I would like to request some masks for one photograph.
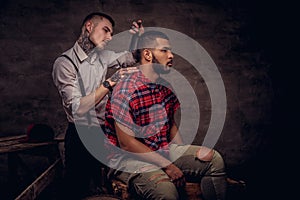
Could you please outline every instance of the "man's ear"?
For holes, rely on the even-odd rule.
[[[152,57],[153,59],[152,53],[149,49],[145,49],[143,52],[143,56],[146,61],[148,62],[152,62]]]
[[[89,34],[90,33],[91,33],[93,25],[92,21],[90,20],[88,20],[85,24],[85,28]]]

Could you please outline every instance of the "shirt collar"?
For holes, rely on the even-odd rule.
[[[74,46],[74,50],[77,56],[80,61],[81,62],[83,62],[86,58],[87,60],[88,56],[83,50],[78,43],[77,41]]]
[[[145,84],[154,83],[144,75],[141,71],[140,69],[137,73],[137,78],[144,84]]]
[[[159,78],[155,81],[157,82],[154,82],[149,79],[139,70],[137,73],[137,76],[140,81],[144,84],[147,85],[154,87],[165,82],[163,80],[161,77],[157,77]]]
[[[77,41],[74,46],[74,50],[78,58],[79,58],[80,62],[83,62],[85,60],[90,64],[94,64],[94,63],[98,58],[99,60],[99,56],[100,52],[93,51],[88,55],[85,53],[78,43]]]

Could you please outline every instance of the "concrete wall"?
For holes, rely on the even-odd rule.
[[[218,0],[209,1],[183,0],[148,1],[144,0],[93,0],[89,1],[71,0],[66,1],[56,0],[31,0],[30,2],[22,0],[2,0],[0,11],[0,65],[1,71],[0,76],[1,106],[0,136],[13,135],[24,133],[26,126],[31,123],[45,123],[51,125],[55,130],[57,134],[64,132],[66,122],[58,94],[52,82],[51,75],[53,60],[62,52],[72,46],[77,37],[82,19],[88,12],[100,10],[112,15],[116,22],[115,33],[127,30],[132,20],[142,18],[145,26],[153,26],[162,27],[182,32],[195,40],[204,47],[218,67],[225,85],[228,106],[225,124],[220,138],[215,148],[221,152],[230,171],[234,175],[251,179],[258,178],[259,162],[268,162],[268,156],[272,153],[270,149],[272,144],[272,117],[274,101],[274,94],[272,75],[273,66],[271,56],[269,35],[269,18],[263,14],[267,5],[256,1]],[[211,106],[206,85],[201,76],[195,75],[195,71],[191,66],[186,71],[184,61],[178,59],[179,64],[175,65],[189,80],[200,100],[201,119],[199,131],[194,143],[201,144],[210,120]]]

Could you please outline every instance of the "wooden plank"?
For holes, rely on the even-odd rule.
[[[14,200],[32,200],[36,199],[41,192],[53,181],[58,174],[61,167],[61,158],[59,158],[44,172],[30,185]]]
[[[23,135],[10,136],[4,137],[0,137],[0,146],[7,146],[5,145],[11,142],[12,143],[18,143],[24,140],[25,138],[26,140],[27,135],[25,134],[21,134]],[[64,137],[60,136],[56,137],[55,136],[54,141],[60,142],[63,142],[64,141]]]
[[[60,136],[59,137],[55,137],[54,140],[58,142],[64,142],[64,137]]]
[[[27,137],[24,133],[23,135],[9,136],[4,137],[0,137],[0,143],[7,141],[11,141],[16,140],[25,139]]]
[[[38,147],[53,145],[57,145],[57,142],[53,141],[49,142],[35,143],[18,143],[5,146],[1,146],[0,149],[0,154],[9,153],[13,152],[22,151],[35,148]]]
[[[64,140],[64,138],[54,138],[54,140],[47,142],[34,142],[36,143],[30,142],[25,142],[24,139],[26,139],[26,135],[20,135],[16,136],[4,137],[1,138],[0,136],[0,154],[8,153],[13,152],[21,151],[43,146],[58,144],[59,142],[63,142]]]
[[[20,143],[20,142],[25,140],[27,136],[25,135],[17,135],[17,136],[1,137],[0,138],[0,148],[2,147],[11,145]]]

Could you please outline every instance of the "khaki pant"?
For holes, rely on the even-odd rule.
[[[217,151],[214,151],[213,159],[207,162],[201,161],[196,157],[196,153],[199,149],[199,146],[191,145],[180,145],[172,144],[170,147],[170,159],[177,167],[181,169],[185,176],[185,179],[190,182],[200,182],[203,196],[206,200],[215,199],[225,199],[226,187],[226,174],[223,159]],[[177,188],[170,180],[167,174],[161,169],[151,164],[141,161],[130,159],[121,161],[123,171],[119,171],[115,173],[115,178],[119,179],[128,185],[131,191],[136,194],[142,199],[180,199]],[[135,173],[127,173],[131,171]]]

